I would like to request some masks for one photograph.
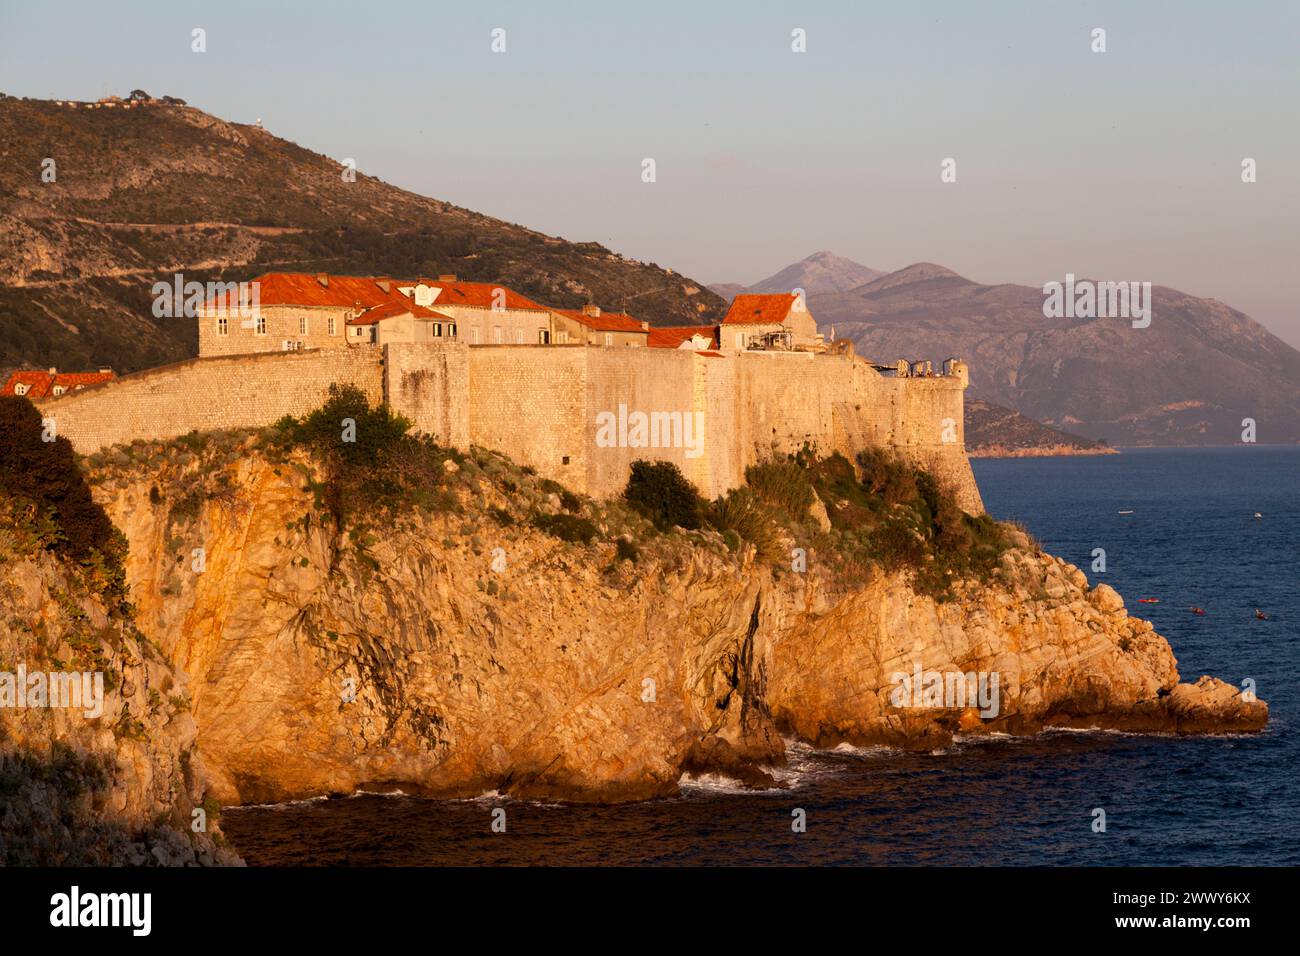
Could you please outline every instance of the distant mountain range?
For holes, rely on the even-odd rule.
[[[707,288],[670,270],[624,257],[594,242],[571,242],[408,192],[358,172],[347,182],[339,162],[277,137],[259,126],[226,122],[190,106],[155,104],[90,107],[0,96],[0,372],[20,365],[78,370],[110,366],[124,373],[193,356],[198,351],[195,322],[151,316],[151,285],[180,271],[187,279],[248,279],[271,270],[404,277],[455,273],[462,279],[500,282],[551,306],[576,308],[588,302],[671,326],[719,321],[727,304]],[[46,181],[47,158],[54,159],[53,181]]]
[[[1005,406],[1046,425],[1114,445],[1236,444],[1242,440],[1244,418],[1254,420],[1258,442],[1300,442],[1300,353],[1244,314],[1212,299],[1199,298],[1162,286],[1153,287],[1151,326],[1134,329],[1129,319],[1044,318],[1042,289],[1011,284],[982,285],[934,263],[919,263],[885,274],[829,253],[819,253],[752,287],[710,286],[725,297],[769,285],[782,276],[807,289],[809,306],[823,331],[852,339],[859,354],[888,364],[901,357],[938,361],[956,355],[970,363],[972,383],[968,398]],[[849,290],[840,287],[853,268],[877,275]]]
[[[825,250],[809,256],[750,286],[733,283],[710,284],[709,288],[728,300],[741,293],[776,293],[802,289],[808,294],[826,292],[848,292],[880,277],[885,274]]]

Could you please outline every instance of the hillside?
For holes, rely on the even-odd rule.
[[[964,405],[965,446],[969,454],[976,457],[1023,457],[1039,455],[1106,454],[1116,451],[1107,445],[1040,424],[1013,410],[977,399],[968,399]]]
[[[253,126],[226,122],[192,107],[144,105],[133,108],[74,108],[47,101],[2,98],[0,107],[0,371],[20,365],[77,369],[110,366],[123,373],[193,356],[198,346],[191,321],[152,318],[151,284],[180,270],[187,279],[246,279],[273,269],[404,276],[452,273],[469,280],[499,281],[550,305],[576,308],[589,301],[661,324],[696,324],[721,318],[726,303],[702,285],[658,267],[625,258],[596,243],[573,243],[400,189],[358,172],[354,182],[344,182],[339,163]],[[55,159],[55,182],[42,182],[42,160]]]
[[[847,292],[811,292],[808,302],[821,327],[853,340],[860,354],[887,363],[899,358],[940,360],[957,355],[970,363],[972,385],[967,397],[1009,407],[1034,420],[1113,445],[1173,445],[1240,443],[1244,418],[1256,420],[1258,442],[1300,442],[1300,354],[1243,313],[1217,302],[1156,285],[1152,291],[1152,321],[1148,328],[1134,329],[1128,319],[1045,319],[1041,287],[978,284],[939,265],[922,262],[881,277]]]

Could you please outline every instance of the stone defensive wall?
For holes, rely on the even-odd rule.
[[[963,395],[967,382],[965,366],[957,363],[951,376],[893,377],[852,355],[791,352],[698,353],[689,350],[543,345],[472,346],[460,343],[394,343],[386,345],[211,357],[164,366],[38,403],[40,409],[82,454],[137,439],[166,439],[201,430],[266,426],[286,414],[301,415],[324,403],[331,383],[356,385],[373,401],[383,400],[440,442],[464,448],[473,443],[502,452],[577,491],[599,496],[618,494],[625,486],[631,463],[638,459],[671,460],[710,498],[742,484],[747,466],[809,445],[822,452],[840,451],[850,458],[869,445],[885,446],[932,472],[956,492],[964,509],[978,514],[984,510],[964,448]]]
[[[660,459],[675,462],[708,498],[742,484],[747,466],[809,445],[823,452],[839,451],[851,458],[864,448],[878,444],[929,470],[955,491],[964,509],[979,514],[984,508],[964,449],[963,398],[967,382],[965,366],[958,363],[950,376],[892,377],[848,353],[756,352],[709,354],[687,350],[569,346],[469,346],[461,344],[407,343],[385,345],[385,399],[420,429],[451,445],[475,444],[499,450],[570,487],[597,496],[617,495],[625,485],[633,460]]]
[[[126,375],[118,379],[36,403],[43,417],[55,421],[56,433],[67,437],[77,451],[87,455],[104,447],[140,439],[169,439],[194,431],[257,427],[273,423],[285,414],[302,415],[320,406],[326,400],[330,383],[355,384],[376,403],[383,397],[383,370],[378,347],[253,354],[194,359]]]

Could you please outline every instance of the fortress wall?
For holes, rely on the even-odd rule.
[[[591,433],[583,431],[588,391],[587,349],[583,347],[517,345],[468,347],[467,433],[469,442],[505,453],[518,462],[535,467],[539,473],[578,491],[586,491]]]
[[[890,445],[909,461],[932,472],[942,483],[954,489],[962,507],[970,513],[982,513],[984,508],[964,447],[964,382],[953,378],[906,378],[889,380],[899,391],[892,410]]]
[[[428,434],[441,444],[464,448],[470,444],[469,382],[469,347],[454,343],[402,343],[384,345],[385,399],[395,411],[410,418],[416,430]]]
[[[139,373],[38,404],[81,453],[137,439],[171,438],[196,430],[266,426],[285,414],[300,416],[324,403],[331,383],[354,383],[374,402],[383,400],[440,442],[460,447],[476,444],[502,452],[577,491],[603,497],[621,492],[634,459],[671,460],[711,499],[742,483],[746,466],[811,445],[824,453],[837,450],[851,458],[868,445],[888,446],[955,489],[964,508],[977,513],[984,509],[963,447],[963,376],[902,379],[884,376],[849,354],[749,353],[709,356],[685,350],[518,345],[474,347],[459,343],[393,343],[389,345],[202,358]],[[630,413],[670,413],[683,420],[703,412],[704,444],[690,449],[672,434],[661,436],[660,447],[598,446],[598,414],[607,412],[618,418],[620,404]]]
[[[845,376],[851,371],[848,362],[838,357],[808,353],[754,352],[735,355],[731,360],[736,365],[735,415],[741,461],[737,481],[743,481],[744,468],[750,464],[798,451],[806,444],[827,452],[833,445],[833,403],[845,388]]]
[[[586,405],[582,422],[581,440],[588,446],[587,492],[599,496],[618,494],[625,488],[632,462],[639,459],[671,461],[706,494],[715,484],[709,459],[710,440],[716,429],[728,426],[732,406],[711,408],[696,403],[695,364],[712,361],[688,350],[616,348],[584,348],[588,364]],[[597,416],[605,412],[618,416],[622,404],[629,414],[674,413],[682,422],[682,431],[660,436],[658,447],[598,447]],[[704,441],[700,446],[692,417],[692,437],[701,454],[695,455],[685,444],[685,419],[697,411],[704,411]]]
[[[168,439],[194,431],[267,426],[286,414],[301,416],[325,402],[330,383],[355,384],[375,403],[383,398],[383,377],[378,350],[367,348],[284,352],[195,359],[125,376],[117,380],[37,403],[43,417],[55,419],[58,434],[68,437],[77,451],[86,455],[107,446],[139,439]]]

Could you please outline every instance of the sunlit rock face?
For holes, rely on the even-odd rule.
[[[188,680],[208,786],[224,802],[265,802],[365,789],[457,797],[497,791],[538,798],[610,802],[673,794],[683,772],[718,772],[762,786],[784,758],[784,735],[827,747],[843,742],[929,748],[949,741],[953,733],[1034,732],[1045,726],[1101,727],[1178,733],[1260,729],[1268,709],[1218,681],[1180,684],[1172,650],[1148,623],[1128,616],[1119,595],[1021,538],[990,581],[962,583],[944,603],[915,592],[903,573],[883,573],[850,588],[822,570],[811,553],[806,573],[782,571],[728,551],[712,533],[659,536],[633,561],[619,561],[610,538],[585,545],[561,541],[521,522],[503,526],[486,516],[516,499],[495,482],[460,475],[462,511],[406,511],[359,536],[338,534],[306,486],[309,461],[274,464],[251,452],[220,466],[220,492],[177,512],[177,486],[202,463],[120,470],[97,477],[96,495],[131,542],[128,575],[141,629]],[[977,693],[968,701],[926,697],[926,676],[973,675]]]

